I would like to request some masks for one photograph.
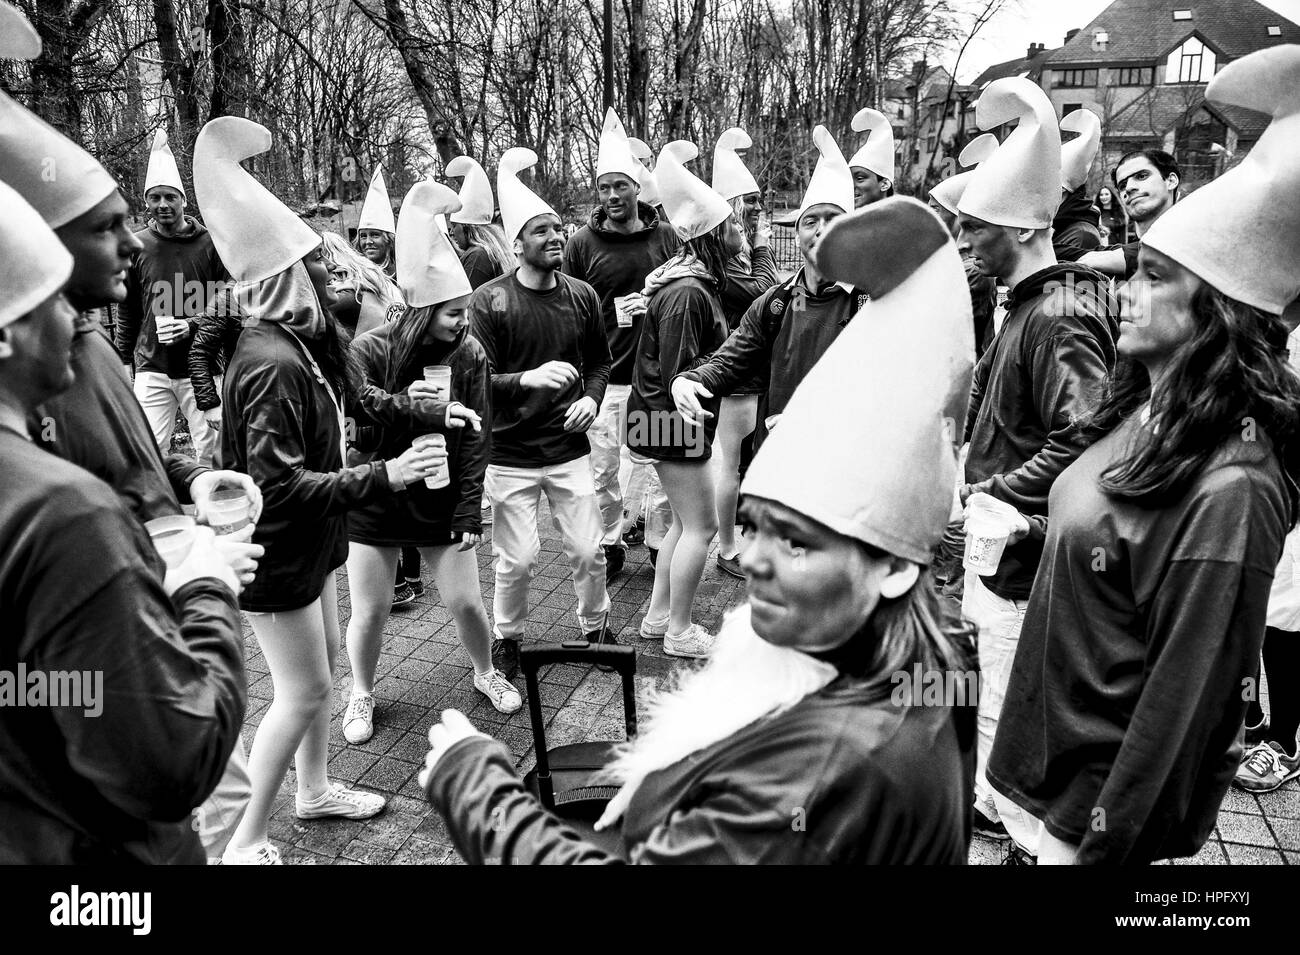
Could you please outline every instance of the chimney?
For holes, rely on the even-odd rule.
[[[1071,39],[1079,33],[1081,28],[1072,28],[1066,32],[1065,37],[1065,43],[1069,43]]]
[[[1041,54],[1045,49],[1045,45],[1042,43],[1030,43],[1027,51],[1026,58],[1031,59],[1037,55]]]

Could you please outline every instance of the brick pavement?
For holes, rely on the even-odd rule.
[[[497,713],[472,686],[472,668],[448,615],[426,575],[426,595],[389,616],[378,670],[375,733],[369,742],[355,747],[343,742],[341,720],[352,682],[345,652],[340,651],[329,749],[331,778],[385,794],[389,807],[374,820],[299,822],[293,815],[294,776],[292,770],[281,788],[269,833],[288,864],[460,864],[443,821],[424,801],[415,778],[427,751],[426,732],[443,708],[461,708],[479,728],[506,741],[525,773],[535,762],[526,706],[510,717]],[[1198,856],[1179,864],[1300,864],[1300,783],[1293,781],[1274,793],[1257,796],[1232,789],[1225,800],[1214,835]],[[550,745],[593,739],[622,739],[623,721],[618,677],[589,667],[557,666],[541,674],[540,690]],[[611,585],[611,626],[638,649],[638,698],[687,662],[665,656],[659,642],[639,640],[635,632],[649,599],[653,573],[645,546],[629,549],[625,572]],[[567,565],[543,507],[541,556],[533,590],[528,639],[559,642],[580,637]],[[743,600],[743,583],[718,571],[711,554],[696,602],[696,620],[715,631],[725,610]],[[264,659],[245,624],[250,698],[244,736],[247,746],[271,698],[271,682]],[[998,864],[1006,854],[1005,845],[977,838],[969,854],[972,864]],[[479,549],[480,576],[490,617],[493,580],[491,549],[486,541]],[[340,577],[340,607],[344,629],[349,611],[345,574]]]

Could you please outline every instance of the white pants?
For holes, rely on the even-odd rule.
[[[236,742],[225,771],[212,794],[193,812],[193,824],[210,864],[220,859],[241,820],[252,793],[245,748],[241,736]]]
[[[607,388],[596,419],[587,432],[591,448],[590,461],[602,527],[602,542],[605,546],[618,545],[622,536],[624,511],[624,496],[620,481],[620,454],[624,445],[626,410],[631,386],[610,384]]]
[[[195,453],[199,464],[211,467],[216,449],[218,434],[207,423],[196,403],[190,379],[171,379],[166,375],[155,372],[137,371],[135,375],[134,392],[143,409],[156,442],[164,455],[169,452],[176,414],[179,407],[188,422]]]
[[[519,638],[524,632],[528,616],[528,597],[539,554],[538,511],[541,494],[545,494],[570,567],[577,596],[577,617],[584,633],[601,628],[610,605],[606,587],[602,526],[589,455],[572,461],[542,468],[521,468],[490,465],[485,474],[485,488],[493,508],[493,548],[496,559],[494,614],[496,630],[501,637]]]
[[[1013,839],[1027,852],[1037,856],[1042,824],[1038,819],[991,787],[987,781],[986,770],[1011,673],[1028,602],[1002,598],[985,587],[980,576],[968,570],[965,575],[962,615],[978,628],[978,654],[981,674],[978,707],[977,763],[975,781],[975,798],[977,810],[993,821],[1001,821]]]

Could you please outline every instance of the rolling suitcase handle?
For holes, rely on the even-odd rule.
[[[620,673],[622,683],[625,730],[629,739],[636,733],[635,692],[636,653],[633,647],[620,645],[590,644],[584,641],[571,641],[560,644],[533,644],[520,648],[520,663],[525,679],[536,760],[539,798],[547,809],[555,809],[555,804],[546,743],[544,720],[538,688],[538,671],[544,666],[567,663],[586,664],[602,663]]]

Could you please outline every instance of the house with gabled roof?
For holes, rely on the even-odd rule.
[[[1186,188],[1195,188],[1244,156],[1267,124],[1267,118],[1245,110],[1215,107],[1204,100],[1205,85],[1224,64],[1259,49],[1286,43],[1300,43],[1300,27],[1255,0],[1116,0],[1084,27],[1067,35],[1065,43],[1044,58],[1040,81],[1060,116],[1079,108],[1090,108],[1102,118],[1103,142],[1099,165],[1093,170],[1092,189],[1097,189],[1122,154],[1134,149],[1158,147],[1174,154],[1182,166]]]

